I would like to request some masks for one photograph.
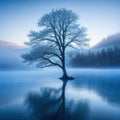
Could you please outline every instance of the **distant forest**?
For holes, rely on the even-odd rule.
[[[75,67],[119,67],[120,65],[120,47],[115,46],[112,48],[108,48],[96,51],[97,52],[90,51],[87,53],[77,53],[77,54],[71,61],[71,65]]]

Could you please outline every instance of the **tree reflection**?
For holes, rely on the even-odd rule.
[[[80,101],[77,103],[74,102],[74,100],[71,100],[69,101],[64,98],[66,97],[65,92],[66,86],[68,81],[63,81],[63,83],[62,87],[58,89],[46,88],[42,88],[40,89],[40,93],[30,93],[27,98],[26,101],[27,106],[28,104],[28,110],[29,110],[31,114],[31,118],[35,120],[86,120],[88,115],[88,103],[86,101],[82,102]]]

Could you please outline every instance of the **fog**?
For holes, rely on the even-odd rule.
[[[31,120],[45,119],[50,117],[54,120],[54,113],[56,114],[57,110],[59,103],[62,99],[60,96],[61,94],[62,80],[58,79],[61,75],[61,71],[58,69],[53,68],[49,69],[42,69],[31,71],[1,71],[0,74],[0,119],[9,120],[10,118],[13,120],[18,120],[18,116],[22,120]],[[71,116],[72,119],[79,120],[75,117],[77,113],[77,116],[82,120],[107,120],[105,119],[114,120],[120,120],[120,97],[119,93],[120,89],[119,85],[120,85],[120,69],[68,69],[68,74],[76,78],[70,82],[69,80],[66,86],[65,98],[65,102],[66,106],[65,108],[67,112],[66,115],[66,120]],[[47,102],[50,102],[51,107],[46,107]],[[44,107],[44,112],[41,116],[41,110],[42,112]],[[49,114],[46,115],[47,110]],[[49,112],[52,110],[54,112]],[[43,118],[46,116],[47,118]]]

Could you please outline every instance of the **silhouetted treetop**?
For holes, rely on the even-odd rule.
[[[26,43],[28,44],[26,45],[30,45],[32,48],[30,52],[26,54],[22,55],[26,62],[37,62],[37,66],[40,67],[44,67],[57,66],[61,68],[63,72],[63,78],[67,78],[68,77],[67,75],[65,62],[66,54],[66,48],[69,47],[78,48],[87,45],[88,40],[86,36],[86,30],[85,28],[80,26],[77,21],[78,19],[78,17],[76,13],[71,10],[61,9],[60,9],[53,10],[47,14],[46,14],[40,19],[38,23],[39,31],[31,31],[29,35],[30,41]]]

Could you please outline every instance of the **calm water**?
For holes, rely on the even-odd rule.
[[[59,78],[61,74],[58,70],[54,69],[41,69],[43,70],[31,71],[1,71],[0,74],[0,120],[64,120],[62,119],[69,120],[120,120],[120,69],[72,69],[68,71],[70,75],[75,77],[77,79],[70,81],[68,81],[65,89],[65,102],[62,95],[62,89],[63,82],[57,78]],[[64,101],[65,107],[64,109],[63,101]],[[66,116],[63,119],[62,116]]]

